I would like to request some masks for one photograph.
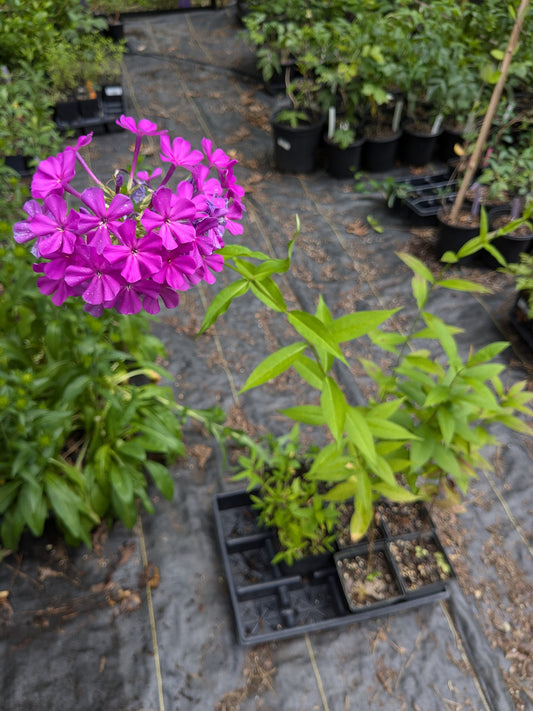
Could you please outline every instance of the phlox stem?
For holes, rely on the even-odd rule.
[[[172,165],[171,165],[168,170],[159,187],[161,187],[165,186],[170,179],[174,173],[176,169],[176,166]]]
[[[103,183],[96,176],[89,167],[85,160],[83,159],[78,151],[76,151],[76,158],[87,173],[99,186],[104,187]]]

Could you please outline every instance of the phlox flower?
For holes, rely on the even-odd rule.
[[[164,162],[170,162],[174,168],[181,166],[188,168],[198,164],[204,157],[201,151],[191,149],[191,144],[183,138],[179,137],[174,138],[171,143],[169,136],[164,134],[160,136],[161,153],[159,158]]]
[[[117,125],[141,137],[145,135],[151,136],[166,133],[166,130],[159,130],[156,124],[146,119],[142,119],[137,123],[133,117],[128,117],[122,114],[121,117],[115,121]]]
[[[213,151],[212,141],[204,137],[201,142],[201,145],[206,157],[209,166],[215,167],[220,170],[225,170],[237,163],[236,159],[231,159],[221,148],[217,148]]]
[[[83,287],[82,297],[87,303],[95,305],[113,301],[121,287],[120,273],[94,248],[82,245],[78,251],[79,261],[66,268],[65,281],[70,286],[78,286]]]
[[[141,218],[141,222],[144,228],[149,231],[156,230],[160,236],[165,249],[173,249],[176,245],[192,241],[195,236],[195,230],[191,223],[196,214],[196,207],[193,201],[178,196],[169,189],[164,187],[158,189],[153,195],[151,205],[153,209],[146,209]]]
[[[68,211],[68,205],[62,197],[51,194],[44,201],[44,206],[46,210],[35,215],[30,222],[30,228],[36,238],[35,252],[38,256],[49,258],[59,253],[72,254],[77,240],[78,216],[74,210]]]
[[[32,179],[31,188],[31,194],[34,199],[42,199],[51,194],[63,195],[69,183],[75,176],[75,167],[76,153],[72,150],[67,150],[54,156],[49,157],[40,162]]]
[[[202,281],[212,284],[217,273],[223,268],[224,260],[217,252],[224,244],[224,233],[239,234],[243,231],[240,221],[245,210],[242,199],[245,191],[237,184],[233,170],[236,161],[206,138],[201,141],[201,150],[194,150],[188,141],[180,137],[171,139],[151,121],[122,115],[116,123],[136,136],[130,168],[118,167],[111,171],[111,179],[102,181],[92,170],[81,155],[93,140],[92,134],[80,137],[63,151],[40,162],[32,181],[31,198],[23,207],[27,217],[13,225],[14,240],[20,244],[34,242],[30,250],[39,261],[34,266],[38,288],[59,306],[71,296],[84,299],[86,312],[98,317],[107,308],[123,314],[133,314],[142,310],[157,315],[163,306],[170,309],[178,305],[181,292]],[[146,136],[160,136],[159,158],[165,169],[155,166],[137,171],[142,139]],[[79,164],[90,181],[79,193],[71,184]],[[189,176],[175,181],[176,187],[170,186],[169,179],[178,168]]]
[[[162,264],[161,249],[161,238],[153,232],[146,235],[140,239],[136,237],[136,221],[131,219],[121,224],[118,229],[121,244],[107,246],[104,251],[104,255],[107,261],[118,267],[122,267],[120,274],[128,283],[132,284],[138,281],[144,276],[148,276],[160,270]]]
[[[79,219],[79,231],[87,234],[89,239],[88,244],[95,247],[100,255],[105,246],[111,243],[110,233],[116,233],[124,218],[133,212],[133,203],[127,195],[116,194],[112,199],[109,205],[106,204],[105,197],[102,189],[97,187],[85,189],[81,195],[84,205],[90,209],[93,213],[80,212]]]
[[[166,284],[174,290],[184,291],[190,287],[186,277],[191,277],[201,265],[201,261],[199,257],[195,257],[189,251],[185,252],[185,249],[190,250],[189,244],[166,252],[163,257],[161,269],[152,275],[153,281],[160,284]]]

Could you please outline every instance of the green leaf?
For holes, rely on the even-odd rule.
[[[435,280],[431,272],[423,262],[409,253],[401,252],[396,252],[397,256],[415,273],[431,284],[433,284]]]
[[[156,486],[167,500],[172,501],[174,492],[174,481],[167,468],[159,462],[148,459],[145,464],[146,467]]]
[[[325,420],[336,442],[340,442],[343,434],[344,428],[345,417],[347,409],[347,405],[345,397],[335,380],[328,376],[325,380],[321,395],[321,405],[324,415]]]
[[[345,426],[347,434],[351,442],[367,461],[374,464],[376,463],[376,453],[374,441],[371,430],[364,414],[359,408],[349,407],[346,412]]]
[[[437,418],[444,443],[447,447],[451,442],[455,433],[455,419],[451,412],[446,408],[439,408],[437,411]]]
[[[422,277],[418,274],[415,274],[411,280],[412,292],[419,310],[423,309],[427,301],[428,295],[428,282]]]
[[[464,371],[465,377],[483,380],[487,380],[496,376],[500,373],[505,370],[505,365],[493,363],[485,363],[477,365],[467,366]]]
[[[412,432],[388,419],[377,418],[372,414],[367,417],[367,422],[369,429],[373,436],[381,439],[398,440],[402,441],[405,440],[418,439]]]
[[[373,489],[382,496],[392,501],[399,502],[412,502],[420,499],[419,496],[399,485],[391,485],[385,482],[380,481],[373,484]]]
[[[279,313],[285,313],[287,309],[284,298],[277,284],[270,278],[265,278],[258,284],[253,281],[250,284],[251,290],[258,299],[268,307]]]
[[[94,381],[89,375],[80,375],[68,384],[64,389],[62,393],[62,402],[69,403],[75,400],[80,394],[94,383]]]
[[[350,522],[350,534],[353,542],[359,540],[366,532],[372,521],[374,512],[372,500],[372,489],[370,480],[366,473],[361,471],[357,477],[357,493],[355,501],[355,508],[354,513]]]
[[[4,513],[11,505],[14,500],[21,485],[21,480],[14,481],[9,481],[1,485],[0,486],[0,513]]]
[[[422,407],[431,407],[440,405],[443,403],[448,401],[451,397],[451,393],[449,388],[445,386],[441,385],[437,385],[430,390]]]
[[[249,284],[245,279],[240,279],[233,282],[220,291],[214,298],[207,310],[201,327],[197,335],[199,335],[203,333],[215,323],[218,317],[226,312],[234,298],[243,295],[249,289]]]
[[[469,477],[464,473],[456,457],[451,450],[441,445],[437,444],[434,449],[433,457],[435,462],[446,475],[452,476],[462,491],[466,492]]]
[[[317,363],[306,356],[301,355],[294,363],[293,366],[298,373],[309,385],[318,390],[322,390],[323,384],[326,376],[320,368]]]
[[[351,498],[355,497],[357,492],[357,477],[351,476],[350,478],[332,487],[324,497],[327,501],[344,502]]]
[[[280,413],[297,422],[309,425],[318,426],[322,426],[326,424],[326,420],[322,408],[318,406],[310,405],[306,405],[304,406],[297,406],[280,410]]]
[[[239,245],[226,245],[217,252],[225,259],[243,257],[247,257],[267,261],[272,258],[268,255],[259,251],[253,251],[249,248],[243,245],[237,244]]]
[[[119,498],[121,500],[125,503],[131,503],[133,500],[133,485],[131,477],[128,472],[127,468],[121,465],[111,464],[109,471],[109,478],[114,491]]]
[[[266,357],[252,372],[240,392],[244,392],[267,382],[284,372],[293,364],[308,346],[305,342],[298,342],[282,348]]]
[[[445,288],[464,292],[481,293],[492,293],[491,289],[480,284],[471,281],[458,278],[451,278],[437,281],[435,285]]]
[[[377,233],[383,233],[383,228],[380,224],[376,218],[375,219],[371,214],[367,215],[367,221],[371,228]]]
[[[435,445],[435,441],[429,436],[425,439],[422,435],[419,439],[412,442],[410,451],[411,453],[411,470],[413,472],[422,467],[431,459]]]
[[[458,362],[459,358],[458,357],[457,345],[448,326],[443,321],[433,314],[425,313],[423,315],[424,319],[433,332],[434,332],[449,360],[452,365]]]
[[[346,342],[367,334],[376,328],[401,309],[391,309],[389,310],[373,310],[356,312],[344,315],[334,320],[330,328],[330,333],[337,343],[341,343]]]
[[[76,539],[80,539],[90,546],[90,539],[86,530],[81,526],[80,517],[80,512],[84,507],[83,501],[70,487],[65,480],[53,473],[49,472],[44,479],[45,490],[51,505],[56,515],[63,523],[68,530]]]
[[[509,347],[509,342],[505,341],[496,341],[482,348],[478,351],[470,355],[467,362],[467,366],[475,365],[477,364],[486,362],[491,360]]]
[[[347,365],[346,359],[336,342],[332,337],[327,329],[318,318],[306,312],[298,311],[289,311],[287,316],[290,323],[300,335],[319,350],[324,350],[330,353]]]

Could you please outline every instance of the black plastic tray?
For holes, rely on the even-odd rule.
[[[104,87],[100,99],[100,108],[99,115],[89,118],[79,117],[71,121],[63,121],[56,118],[56,124],[60,130],[77,130],[83,132],[90,129],[98,129],[110,133],[123,130],[115,124],[117,119],[126,112],[126,105],[125,98],[122,86],[118,85],[111,87]]]
[[[449,597],[447,581],[443,581],[426,593],[415,596],[404,594],[393,603],[379,607],[351,612],[346,601],[336,568],[334,552],[308,574],[284,574],[282,566],[270,564],[278,544],[274,533],[259,526],[247,491],[219,493],[214,498],[214,511],[216,531],[236,623],[238,641],[245,646],[297,636],[310,632],[339,627],[358,621],[395,613]],[[409,536],[390,537],[385,531],[384,546],[388,541]],[[355,547],[359,552],[369,545],[362,543]],[[455,577],[452,569],[450,579]]]

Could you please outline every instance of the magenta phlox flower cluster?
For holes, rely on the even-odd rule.
[[[60,306],[70,297],[82,297],[88,312],[97,316],[110,307],[124,314],[137,313],[143,309],[152,314],[158,313],[163,303],[168,309],[178,306],[180,293],[203,281],[212,284],[223,267],[223,257],[217,252],[223,246],[226,229],[231,235],[242,234],[243,201],[244,189],[237,184],[233,169],[236,162],[207,138],[201,140],[201,150],[192,149],[190,143],[181,137],[171,139],[151,121],[123,116],[116,123],[136,136],[131,167],[128,171],[117,170],[112,181],[104,184],[92,171],[82,156],[82,150],[91,143],[92,134],[80,137],[75,145],[41,161],[32,179],[30,200],[23,206],[27,217],[14,225],[14,239],[19,243],[33,242],[32,253],[38,260],[33,267],[38,276],[37,285],[43,294],[50,295],[54,304]],[[162,166],[149,171],[137,169],[142,141],[144,136],[159,137]],[[81,193],[72,186],[79,166],[89,178],[89,185]]]

